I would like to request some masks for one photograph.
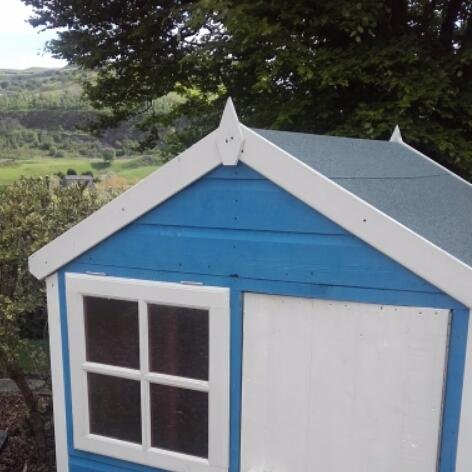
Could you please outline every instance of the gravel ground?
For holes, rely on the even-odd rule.
[[[49,394],[41,395],[41,400],[45,413],[46,428],[48,437],[48,457],[46,462],[39,462],[36,456],[31,431],[26,416],[25,406],[20,396],[10,384],[2,381],[0,393],[0,430],[8,430],[8,438],[5,446],[0,452],[0,472],[53,472],[57,469],[53,466],[54,460],[54,446],[53,431],[51,413],[51,398]],[[44,387],[38,383],[37,388]]]
[[[5,378],[0,378],[0,393],[8,393],[19,392],[15,384],[11,379]],[[45,389],[47,383],[43,380],[37,379],[31,379],[27,381],[31,387],[35,392],[41,389]]]

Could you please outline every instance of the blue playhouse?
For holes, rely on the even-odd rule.
[[[58,472],[315,472],[470,472],[472,468],[472,366],[469,319],[472,302],[472,186],[405,143],[397,127],[389,142],[252,129],[241,124],[229,99],[218,129],[30,257],[30,271],[47,284]]]

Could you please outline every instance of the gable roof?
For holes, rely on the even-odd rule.
[[[472,185],[400,141],[385,141],[348,138],[289,132],[266,130],[254,130],[259,134],[346,189],[472,267]]]
[[[40,279],[50,275],[75,258],[220,165],[234,165],[240,160],[310,206],[421,277],[468,306],[472,306],[472,268],[468,260],[459,259],[457,248],[447,249],[405,223],[406,217],[400,210],[396,217],[378,206],[387,206],[388,198],[374,199],[375,192],[361,194],[359,182],[374,181],[376,176],[386,185],[384,177],[421,180],[430,178],[424,162],[411,154],[405,152],[394,143],[361,140],[269,131],[254,131],[239,123],[232,101],[228,100],[219,128],[144,179],[136,185],[30,256],[29,265],[31,273]],[[466,192],[463,205],[466,211],[472,211],[472,198]],[[392,165],[391,152],[404,164]],[[373,166],[374,154],[384,161],[384,171],[380,160]],[[390,200],[392,207],[405,205],[400,201]],[[347,181],[359,184],[350,188]],[[440,174],[439,167],[434,163],[436,173]],[[421,218],[413,214],[409,218]],[[402,169],[411,166],[411,170]],[[344,169],[344,174],[337,173]]]

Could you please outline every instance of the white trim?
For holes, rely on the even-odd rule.
[[[187,378],[179,377],[176,376],[157,373],[149,373],[144,375],[144,378],[150,383],[158,383],[162,385],[166,385],[171,386],[184,388],[199,391],[206,392],[210,392],[210,385],[208,381],[205,381]]]
[[[57,470],[63,472],[68,472],[69,468],[68,459],[67,432],[64,381],[62,349],[62,342],[59,295],[58,277],[57,272],[46,278],[48,320],[51,370],[51,377],[53,401],[54,425],[55,438],[56,466]]]
[[[99,374],[108,375],[125,379],[140,381],[142,376],[140,370],[138,370],[116,366],[84,361],[81,366],[84,371]]]
[[[151,426],[150,417],[151,413],[150,402],[150,383],[147,379],[149,372],[149,354],[148,317],[147,315],[146,304],[143,300],[139,300],[139,342],[140,366],[143,377],[141,380],[141,397],[142,419],[142,444],[144,449],[151,447]]]
[[[403,143],[403,141],[400,129],[398,123],[395,127],[393,132],[390,138],[389,142]]]
[[[245,126],[240,124],[235,129],[243,133],[240,160],[349,231],[463,303],[467,306],[472,306],[472,268],[453,256],[388,216]],[[220,164],[222,159],[215,143],[225,135],[226,125],[222,126],[132,188],[38,251],[29,258],[30,271],[39,279],[53,272],[170,197]],[[227,106],[226,121],[234,126],[234,108],[230,102]],[[430,159],[404,143],[400,143],[425,158]]]
[[[178,472],[216,472],[227,471],[229,464],[229,288],[196,286],[140,280],[67,273],[66,278],[66,291],[69,337],[74,443],[75,448],[133,462]],[[149,372],[148,351],[147,302],[208,309],[209,313],[210,342],[209,379],[205,381]],[[150,442],[151,437],[149,383],[168,385],[209,393],[209,420],[208,459],[152,448]],[[83,300],[83,295],[89,295],[136,301],[139,307],[140,369],[127,368],[90,362],[86,360]],[[89,409],[88,405],[87,372],[91,372],[139,381],[141,385],[142,435],[142,445],[92,434],[89,429]]]
[[[353,234],[468,306],[472,306],[472,268],[366,202],[345,189],[332,180],[310,167],[250,129],[242,125],[245,141],[244,152],[241,156],[241,161],[266,177],[314,209],[318,211]]]
[[[216,144],[221,157],[222,165],[236,165],[240,155],[244,140],[240,124],[231,98],[230,97],[227,101],[218,130],[218,135],[216,139]]]
[[[469,311],[469,322],[468,326],[466,356],[464,370],[460,421],[456,461],[456,467],[455,472],[470,472],[472,469],[472,385],[472,321],[470,318],[472,311]]]

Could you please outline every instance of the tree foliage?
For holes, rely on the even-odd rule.
[[[208,129],[215,126],[225,98],[231,94],[244,123],[254,126],[372,138],[386,138],[398,122],[408,141],[468,178],[472,177],[472,5],[471,0],[314,0],[310,1],[264,0],[112,0],[22,0],[34,7],[33,25],[49,28],[65,28],[49,46],[56,55],[84,68],[96,70],[98,74],[87,86],[87,95],[95,106],[111,112],[98,124],[104,126],[137,116],[149,135],[147,144],[152,145],[158,136],[159,124],[184,124],[167,142],[174,149],[197,138]],[[169,113],[156,113],[152,106],[154,99],[175,90],[187,98]]]
[[[28,271],[28,256],[99,207],[104,203],[107,197],[89,189],[85,190],[75,186],[62,187],[57,184],[52,185],[47,178],[41,179],[20,179],[2,191],[0,201],[0,370],[5,371],[16,383],[28,407],[31,424],[39,447],[39,453],[44,445],[44,433],[36,399],[28,386],[22,367],[25,356],[29,356],[29,364],[33,365],[43,353],[39,350],[34,350],[22,336],[22,329],[28,316],[42,307],[45,303],[44,283],[35,279]]]

